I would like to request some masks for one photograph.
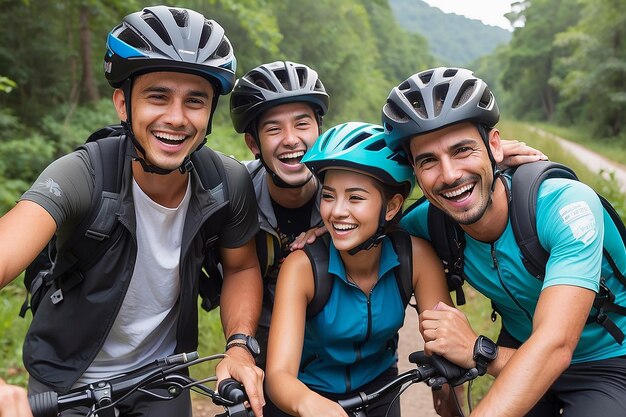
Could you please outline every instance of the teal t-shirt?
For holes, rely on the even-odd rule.
[[[545,288],[556,285],[573,285],[598,292],[600,277],[606,278],[606,285],[615,293],[617,304],[626,306],[626,289],[619,283],[602,252],[603,243],[622,272],[626,270],[626,250],[618,232],[594,191],[584,183],[563,179],[547,179],[539,187],[537,203],[537,229],[540,243],[550,254],[544,281],[538,280],[528,273],[522,262],[522,255],[516,243],[510,220],[500,238],[491,244],[477,241],[466,234],[465,265],[464,270],[470,284],[494,302],[501,315],[505,327],[512,336],[521,341],[527,340],[532,330],[532,319],[541,291]],[[621,347],[604,328],[595,323],[585,326],[571,363],[578,363],[626,355],[626,344]],[[405,215],[401,225],[411,234],[429,239],[427,223],[428,203],[419,206]],[[626,316],[608,313],[612,320],[626,333]]]

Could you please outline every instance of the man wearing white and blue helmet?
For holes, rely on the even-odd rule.
[[[104,248],[87,266],[80,258],[71,272],[76,281],[62,276],[49,283],[63,296],[52,299],[44,295],[34,315],[24,346],[24,362],[30,375],[29,388],[32,393],[51,390],[64,393],[77,385],[97,381],[144,365],[167,355],[198,349],[198,289],[207,277],[201,273],[207,259],[219,257],[224,277],[221,292],[221,316],[226,338],[235,342],[227,344],[227,356],[216,369],[219,380],[232,376],[244,383],[254,412],[262,416],[262,374],[245,344],[246,336],[254,334],[261,306],[261,281],[253,239],[258,229],[254,192],[248,173],[241,164],[204,146],[219,95],[229,94],[235,79],[236,62],[230,42],[217,22],[189,9],[155,6],[129,15],[108,35],[104,66],[107,81],[114,87],[113,102],[124,128],[123,136],[95,142],[116,143],[117,172],[111,172],[111,163],[94,160],[86,146],[51,163],[11,211],[0,220],[1,265],[0,286],[4,286],[22,272],[55,235],[59,261],[67,258],[66,244],[90,212],[94,191],[103,177],[118,177],[119,192],[106,194],[108,204],[120,204],[101,221],[114,223],[110,235],[94,234]],[[170,401],[157,402],[138,392],[116,406],[120,415],[163,416],[192,416],[188,392]],[[67,415],[85,415],[85,409],[78,409]]]

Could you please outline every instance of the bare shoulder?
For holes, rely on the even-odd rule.
[[[309,258],[303,250],[296,250],[288,255],[281,266],[278,278],[278,285],[284,287],[289,287],[293,290],[299,291],[306,295],[307,300],[312,299],[314,292],[314,282],[313,269]]]

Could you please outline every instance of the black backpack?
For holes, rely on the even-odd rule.
[[[94,170],[95,183],[89,210],[62,248],[57,248],[55,236],[24,272],[24,284],[28,292],[19,314],[23,318],[29,308],[34,315],[43,297],[49,294],[54,305],[63,300],[63,292],[70,290],[84,280],[82,272],[88,270],[108,249],[115,240],[116,234],[121,232],[116,218],[121,205],[122,168],[126,158],[126,138],[122,125],[111,125],[94,132],[85,143],[77,148],[87,152]],[[197,172],[203,185],[221,205],[208,225],[214,230],[215,239],[211,239],[213,244],[217,239],[218,229],[225,219],[225,209],[228,197],[227,178],[223,164],[218,153],[206,146],[192,155],[192,162],[202,158],[201,163],[195,163],[194,168]],[[204,261],[199,283],[199,292],[202,298],[202,307],[208,311],[218,306],[222,279],[217,249],[206,248],[207,255]]]
[[[579,181],[574,171],[564,165],[549,161],[526,163],[506,172],[511,175],[513,193],[510,204],[509,215],[516,241],[523,255],[523,263],[528,272],[538,279],[543,280],[549,254],[541,245],[537,235],[536,216],[537,193],[541,183],[547,178],[564,178]],[[433,247],[443,263],[450,291],[456,291],[457,305],[466,303],[461,284],[465,281],[463,252],[465,245],[465,235],[462,229],[447,215],[431,204],[428,213],[429,233]],[[587,324],[595,322],[603,326],[620,345],[623,341],[625,335],[605,313],[612,312],[626,316],[626,308],[614,303],[614,296],[602,280],[594,304],[597,313],[587,320]],[[626,227],[612,205],[603,197],[598,194],[604,209],[615,223],[626,248]],[[605,248],[604,254],[619,281],[626,287],[626,279]],[[407,212],[426,201],[424,196],[406,210]]]
[[[329,254],[329,244],[330,238],[328,234],[324,234],[323,236],[317,239],[311,244],[305,245],[304,250],[311,263],[313,271],[315,289],[313,299],[308,303],[306,316],[308,320],[315,317],[325,306],[330,296],[332,289],[332,278],[328,272]],[[388,233],[400,262],[394,269],[394,273],[404,306],[408,305],[413,292],[412,275],[413,277],[412,250],[412,242],[409,234],[401,229]]]

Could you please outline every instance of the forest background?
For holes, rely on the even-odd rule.
[[[192,8],[221,23],[234,47],[238,62],[237,76],[260,64],[281,59],[304,63],[317,70],[331,97],[331,109],[324,121],[325,128],[348,119],[380,123],[380,109],[391,88],[418,71],[440,65],[469,67],[492,86],[505,119],[504,135],[548,147],[552,145],[531,141],[533,135],[524,127],[533,124],[580,142],[619,161],[626,160],[626,126],[622,117],[626,108],[626,14],[626,0],[537,0],[516,2],[507,17],[516,29],[512,32],[453,15],[447,15],[418,0],[178,0],[171,5]],[[0,215],[10,209],[48,163],[82,143],[97,128],[118,122],[111,104],[112,90],[103,76],[102,65],[107,33],[127,14],[155,2],[123,0],[0,0],[0,211]],[[26,375],[21,364],[21,343],[29,321],[16,318],[24,293],[18,281],[3,290],[0,305],[0,377],[23,385]],[[234,132],[228,114],[228,97],[222,97],[208,145],[243,160],[252,158],[241,137]],[[626,202],[611,182],[586,174],[595,187],[611,198],[624,218]],[[202,322],[207,334],[219,334],[219,321],[214,314]],[[221,350],[223,341],[203,341],[204,355]]]

